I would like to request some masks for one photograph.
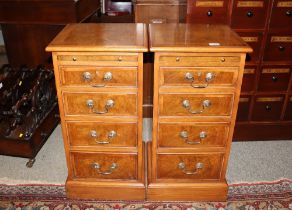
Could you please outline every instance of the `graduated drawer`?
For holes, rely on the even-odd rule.
[[[71,55],[57,55],[57,60],[59,61],[74,62],[78,65],[79,62],[100,62],[98,61],[105,62],[109,62],[107,61],[113,62],[117,62],[121,63],[128,62],[137,62],[138,60],[138,56],[136,55],[126,55],[120,54],[114,55],[96,54],[98,55],[90,54],[83,54],[85,55],[79,54],[73,54]]]
[[[211,56],[178,56],[162,56],[164,55],[160,56],[159,61],[160,66],[192,66],[190,67],[197,66],[239,66],[240,58],[239,56],[215,56],[217,55]]]
[[[67,122],[68,137],[70,142],[70,146],[96,146],[119,147],[136,147],[137,143],[137,123],[118,123],[96,122]]]
[[[132,86],[137,87],[137,67],[109,67],[87,66],[59,66],[60,74],[60,78],[61,85],[66,86],[87,86],[94,87],[127,86]]]
[[[238,68],[234,67],[204,67],[186,68],[180,67],[182,68],[174,67],[176,68],[166,67],[161,67],[160,69],[162,74],[161,85],[170,86],[191,86],[195,88],[202,88],[210,86],[234,86],[237,80],[238,74]]]
[[[158,147],[187,147],[192,148],[190,147],[211,146],[221,146],[221,147],[225,146],[228,135],[229,129],[229,124],[225,123],[191,123],[187,124],[181,123],[160,123],[159,126],[159,132]]]
[[[208,154],[159,154],[157,161],[157,178],[160,179],[219,179],[221,171],[223,159],[224,154],[218,153]]]
[[[137,95],[134,93],[116,93],[80,92],[76,93],[64,92],[63,95],[64,107],[65,115],[86,115],[109,116],[126,116],[124,115],[130,116],[137,115]]]
[[[174,94],[160,94],[159,108],[160,116],[230,116],[231,114],[233,102],[233,94]]]
[[[107,179],[123,179],[132,180],[137,179],[137,154],[126,154],[104,153],[79,153],[75,152],[70,154],[74,165],[73,171],[74,169],[74,178],[86,178]]]

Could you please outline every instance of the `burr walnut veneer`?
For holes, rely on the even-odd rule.
[[[154,100],[153,123],[153,141],[148,147],[148,180],[147,199],[152,200],[227,200],[227,185],[225,177],[239,100],[246,53],[253,51],[242,39],[227,26],[213,25],[167,24],[151,24],[149,27],[150,51],[154,52]]]
[[[51,42],[46,51],[52,51],[63,134],[68,170],[68,176],[66,184],[67,196],[71,198],[117,199],[145,200],[144,163],[142,140],[142,120],[143,52],[147,51],[147,35],[144,24],[70,24]]]

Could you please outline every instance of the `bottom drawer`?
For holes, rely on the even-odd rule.
[[[86,178],[109,179],[126,179],[130,180],[137,179],[137,154],[119,154],[107,153],[109,154],[101,153],[75,153],[71,153],[72,157],[72,160],[74,164],[74,174],[75,178]]]
[[[211,154],[173,154],[169,155],[159,154],[157,162],[157,178],[160,179],[211,179],[216,180],[220,178],[221,171],[223,160],[223,154],[219,153],[215,153]]]

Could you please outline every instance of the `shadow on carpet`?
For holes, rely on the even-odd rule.
[[[81,210],[163,210],[220,210],[249,210],[258,209],[262,210],[267,209],[275,210],[273,209],[292,210],[292,180],[284,180],[272,182],[247,183],[233,184],[229,185],[228,199],[227,202],[206,202],[182,201],[169,202],[133,201],[107,201],[85,200],[74,200],[66,198],[66,195],[64,185],[0,185],[0,210],[59,210],[64,209],[68,210],[72,209]]]

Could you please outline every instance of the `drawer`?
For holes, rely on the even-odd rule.
[[[251,96],[240,96],[238,107],[237,116],[236,120],[239,121],[247,121],[249,116],[249,112],[251,100]]]
[[[291,68],[288,66],[264,66],[262,69],[258,86],[258,90],[261,91],[285,91],[288,89],[289,79],[290,81]]]
[[[136,55],[122,55],[124,54],[116,55],[97,55],[87,54],[83,55],[77,54],[73,54],[75,55],[59,55],[57,56],[57,60],[61,61],[74,62],[77,64],[75,65],[79,65],[79,62],[99,62],[97,61],[106,62],[121,62],[119,63],[128,62],[137,62],[138,60],[138,56]]]
[[[271,18],[270,23],[270,28],[276,28],[274,29],[280,28],[290,28],[292,24],[292,1],[290,0],[275,0],[273,5]]]
[[[162,74],[161,85],[170,86],[191,86],[195,88],[201,88],[209,86],[234,86],[237,80],[239,68],[225,67],[226,68],[220,67],[210,67],[206,68],[202,67],[192,68],[160,68]]]
[[[71,146],[97,146],[120,147],[136,147],[137,143],[137,123],[116,123],[94,122],[67,122],[68,136]]]
[[[82,92],[74,93],[64,92],[63,95],[64,107],[65,115],[81,115],[112,116],[116,115],[118,116],[129,115],[133,115],[131,116],[137,115],[137,95],[133,93],[123,93],[125,94],[117,93],[102,93]]]
[[[179,4],[179,2],[175,3],[173,2],[171,5],[170,0],[169,2],[163,3],[158,2],[137,4],[135,6],[135,22],[142,23],[149,23],[147,24],[156,23],[174,23],[185,22],[186,14],[186,4]]]
[[[267,38],[267,42],[265,51],[264,60],[271,61],[279,61],[292,60],[292,32],[289,32],[289,33],[282,34],[284,33],[279,34],[277,33],[269,34]]]
[[[159,124],[159,128],[158,134],[159,132],[158,147],[187,147],[210,146],[221,146],[221,147],[225,146],[228,135],[229,128],[229,124],[217,123],[196,123],[188,124],[176,123],[171,124]]]
[[[66,86],[86,86],[99,87],[122,86],[137,86],[137,67],[106,67],[84,66],[62,66],[58,69],[60,69],[61,85]]]
[[[270,96],[256,96],[252,114],[252,120],[257,121],[263,121],[276,120],[280,120],[280,118],[284,101],[284,96],[282,95],[274,95]]]
[[[189,23],[212,24],[227,24],[228,22],[228,7],[229,1],[227,0],[222,0],[224,1],[218,0],[212,0],[208,1],[204,0],[188,0],[188,4],[187,21]]]
[[[256,71],[257,67],[255,66],[245,66],[244,73],[243,72],[243,77],[241,91],[244,92],[248,92],[254,90],[255,84],[256,75]]]
[[[159,106],[160,116],[230,116],[233,104],[233,94],[223,94],[219,95],[213,94],[161,94],[160,97]]]
[[[173,154],[169,155],[159,154],[157,159],[157,178],[160,179],[214,179],[219,179],[223,162],[223,154],[213,153],[215,154]]]
[[[262,33],[246,32],[238,32],[238,33],[243,40],[251,47],[252,47],[253,51],[252,53],[247,53],[246,58],[246,62],[255,62],[259,61],[259,59],[261,47],[263,37]]]
[[[86,178],[107,179],[122,179],[133,180],[137,179],[137,155],[133,154],[117,154],[95,153],[79,153],[71,153],[72,160],[74,165],[73,169],[75,178]]]
[[[262,29],[265,27],[265,23],[267,12],[268,1],[264,0],[247,1],[245,0],[235,0],[233,4],[233,8],[231,22],[231,27],[233,28],[246,29]]]
[[[288,98],[286,109],[284,117],[284,120],[287,120],[292,121],[292,95],[289,95]]]
[[[192,67],[201,66],[213,66],[217,67],[224,66],[239,66],[240,58],[239,56],[217,56],[213,55],[215,56],[160,56],[159,61],[160,62],[160,66],[178,66],[183,67],[183,66],[187,67],[188,66]]]

